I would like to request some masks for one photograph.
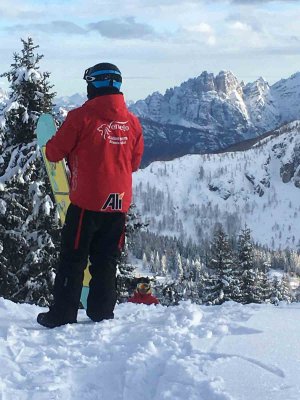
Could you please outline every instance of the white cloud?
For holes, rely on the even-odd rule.
[[[188,26],[184,28],[187,30],[193,32],[198,32],[211,35],[213,32],[213,28],[207,23],[201,23],[197,25]]]
[[[217,44],[217,40],[215,36],[211,35],[212,36],[209,36],[207,40],[207,44],[210,46],[215,46]]]
[[[231,24],[230,25],[231,28],[238,31],[243,31],[248,32],[246,31],[251,31],[252,29],[249,25],[245,23],[240,21],[237,21]]]
[[[216,45],[217,41],[213,27],[209,24],[205,22],[200,23],[196,25],[186,26],[185,25],[184,30],[191,34],[190,39],[195,40],[200,39],[200,41],[209,46],[213,46]],[[201,34],[198,37],[197,34]],[[187,37],[185,40],[188,41]]]
[[[119,65],[126,76],[147,77],[153,78],[134,79],[124,82],[125,93],[129,89],[131,99],[145,96],[152,90],[162,90],[190,77],[199,74],[205,69],[212,72],[217,72],[222,69],[230,69],[238,75],[240,70],[246,71],[241,78],[272,74],[275,69],[278,79],[298,70],[300,63],[300,23],[300,5],[295,2],[277,2],[275,6],[272,1],[252,2],[251,6],[240,6],[249,2],[241,0],[240,5],[233,4],[233,0],[101,0],[72,0],[72,8],[69,1],[62,1],[59,6],[58,0],[49,1],[15,0],[13,7],[10,0],[0,0],[0,18],[3,26],[12,28],[9,32],[4,29],[0,30],[1,50],[0,73],[8,70],[12,59],[13,52],[18,52],[21,47],[19,38],[31,34],[36,44],[40,45],[39,53],[46,55],[43,61],[44,69],[50,71],[58,93],[84,92],[85,88],[81,72],[87,67],[101,61],[110,61]],[[256,56],[261,62],[250,63]]]

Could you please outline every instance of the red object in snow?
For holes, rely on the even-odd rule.
[[[135,291],[133,297],[129,298],[128,301],[129,302],[143,304],[149,305],[154,304],[156,305],[160,303],[159,302],[157,298],[150,293],[143,294],[138,292],[139,291]]]

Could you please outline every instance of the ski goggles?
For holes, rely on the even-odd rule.
[[[148,292],[150,289],[150,284],[146,283],[138,283],[137,286],[137,290],[143,292]]]
[[[88,82],[99,81],[108,80],[113,78],[115,81],[122,82],[122,79],[121,74],[119,71],[111,70],[105,70],[93,71],[93,67],[87,69],[84,74],[83,79],[87,81]]]

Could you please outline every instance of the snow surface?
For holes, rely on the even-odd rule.
[[[90,322],[83,311],[79,311],[79,323],[50,330],[39,326],[34,319],[42,309],[32,305],[19,305],[0,298],[0,378],[0,392],[3,400],[103,400],[164,400],[298,400],[300,396],[300,350],[299,341],[300,321],[299,316],[300,304],[274,306],[268,305],[243,305],[230,302],[221,306],[207,307],[184,302],[175,307],[137,305],[128,303],[117,306],[114,320],[97,323]]]

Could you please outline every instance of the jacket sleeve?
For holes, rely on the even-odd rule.
[[[74,111],[69,112],[64,122],[53,137],[47,142],[46,147],[46,156],[48,160],[52,162],[56,162],[60,161],[68,156],[77,144],[79,134],[79,130],[77,126],[76,121],[74,117]]]
[[[136,126],[137,132],[135,145],[133,150],[132,159],[132,170],[133,172],[137,171],[140,165],[142,159],[144,148],[144,141],[143,136],[142,127],[138,120],[136,120]]]

